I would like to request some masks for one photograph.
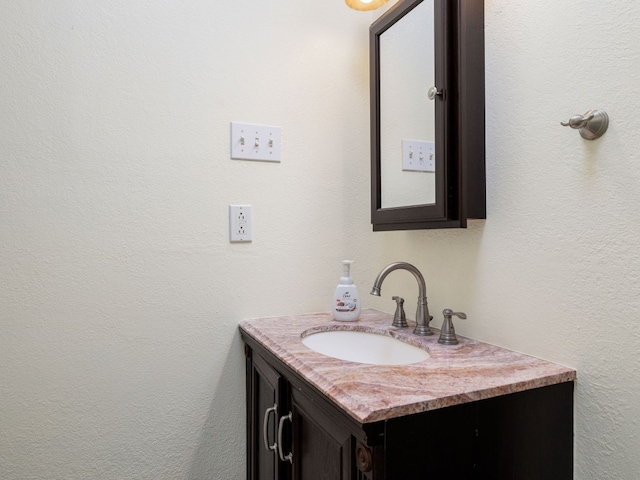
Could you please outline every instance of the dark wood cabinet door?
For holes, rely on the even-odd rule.
[[[247,363],[247,426],[248,432],[247,451],[247,479],[252,480],[281,480],[286,478],[285,466],[279,461],[275,445],[277,441],[277,426],[278,420],[288,406],[286,400],[286,388],[285,381],[279,373],[267,364],[265,360],[253,351]]]
[[[355,466],[352,459],[354,450],[352,437],[349,431],[333,419],[330,413],[317,405],[314,401],[299,390],[293,389],[292,394],[292,410],[293,418],[291,427],[292,431],[293,475],[293,480],[348,480],[356,477]]]
[[[435,144],[435,171],[431,174],[420,174],[424,179],[424,190],[435,187],[435,195],[433,199],[419,197],[385,207],[383,195],[408,189],[408,184],[402,181],[408,177],[393,175],[390,181],[388,171],[398,168],[397,174],[402,173],[393,153],[401,155],[385,146],[393,143],[399,146],[405,133],[416,128],[402,130],[402,115],[391,115],[384,109],[393,90],[384,81],[384,72],[394,68],[382,54],[389,45],[385,39],[391,30],[395,30],[393,38],[411,41],[407,35],[411,29],[404,29],[404,19],[411,17],[414,22],[421,11],[417,8],[424,0],[406,0],[396,3],[370,26],[371,187],[371,221],[374,231],[405,230],[440,228],[466,228],[468,218],[486,218],[485,125],[484,5],[484,0],[438,0],[427,2],[432,10],[433,25],[424,17],[423,29],[432,33],[433,51],[429,52],[426,44],[416,44],[415,48],[424,47],[424,51],[415,50],[414,55],[418,63],[431,55],[434,66],[433,86],[440,92],[434,97],[435,131],[430,133],[426,125],[420,135],[425,139],[431,137]],[[411,93],[416,99],[426,97],[426,83],[421,90]]]

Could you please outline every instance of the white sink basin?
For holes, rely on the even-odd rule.
[[[322,354],[335,358],[359,363],[379,365],[405,365],[420,362],[429,358],[429,353],[421,348],[405,343],[390,336],[359,331],[345,330],[338,331],[323,331],[312,333],[308,335],[303,334],[302,343],[311,349]]]

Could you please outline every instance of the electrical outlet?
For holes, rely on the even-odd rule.
[[[248,242],[252,241],[252,224],[251,205],[230,205],[229,208],[230,242]]]

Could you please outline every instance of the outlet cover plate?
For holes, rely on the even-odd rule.
[[[229,205],[230,242],[252,242],[252,210],[251,205]]]
[[[281,162],[281,138],[280,127],[252,124],[237,122],[231,122],[231,159],[277,162]]]

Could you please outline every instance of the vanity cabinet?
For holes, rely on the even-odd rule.
[[[247,478],[253,480],[300,479],[346,480],[357,478],[353,455],[354,450],[352,430],[354,426],[343,421],[338,411],[306,386],[304,382],[292,382],[285,378],[256,351],[247,346]],[[283,442],[278,448],[273,445]],[[286,459],[281,461],[280,455]]]
[[[247,450],[249,459],[248,464],[251,470],[248,478],[259,479],[269,479],[288,478],[280,473],[286,465],[278,461],[277,453],[275,449],[278,415],[286,407],[287,395],[287,384],[283,377],[263,359],[259,356],[247,356],[247,403],[252,407],[247,409],[247,436],[249,444]]]
[[[439,480],[443,479],[532,480],[568,480],[573,478],[573,382],[566,382],[420,413],[363,424],[358,422],[250,335],[241,330],[246,345],[247,425],[247,479],[252,480]],[[280,441],[284,462],[272,445]]]

